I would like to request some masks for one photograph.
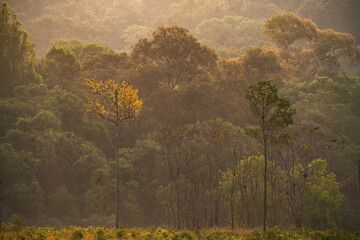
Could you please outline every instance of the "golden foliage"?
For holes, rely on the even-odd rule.
[[[117,125],[124,121],[130,122],[129,121],[137,119],[141,110],[143,104],[142,100],[138,98],[138,90],[124,81],[121,84],[117,83],[113,80],[101,81],[97,82],[92,79],[86,79],[80,83],[82,86],[86,87],[87,91],[92,94],[99,96],[97,99],[93,100],[88,99],[88,103],[86,108],[87,112],[91,112],[100,118],[102,118],[111,121],[115,125]]]

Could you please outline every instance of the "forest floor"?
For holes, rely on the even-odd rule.
[[[130,239],[142,239],[146,240],[155,239],[164,239],[179,240],[183,239],[192,240],[200,239],[211,240],[223,240],[227,239],[240,240],[263,240],[267,239],[276,240],[306,240],[310,239],[321,240],[347,240],[360,239],[360,232],[356,233],[352,233],[339,229],[331,229],[324,231],[319,231],[306,228],[297,228],[293,227],[289,228],[276,227],[268,229],[265,233],[259,229],[236,229],[233,231],[228,228],[205,229],[192,231],[188,230],[174,230],[151,227],[145,228],[127,228],[123,227],[118,229],[112,228],[93,227],[83,228],[72,226],[58,228],[48,227],[42,227],[38,228],[32,227],[20,227],[14,224],[5,224],[3,223],[0,230],[0,240],[12,240],[16,239],[27,240],[93,240]]]

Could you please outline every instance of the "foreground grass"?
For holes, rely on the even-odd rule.
[[[2,224],[0,231],[0,240],[13,240],[17,239],[32,240],[94,240],[129,239],[142,239],[146,240],[155,239],[162,239],[179,240],[183,239],[192,240],[200,239],[209,240],[223,240],[227,239],[242,240],[263,240],[267,239],[282,240],[306,240],[310,239],[321,240],[345,240],[360,239],[360,233],[351,233],[338,229],[332,229],[322,232],[304,228],[292,228],[286,229],[279,227],[271,228],[265,233],[258,229],[247,230],[245,229],[237,229],[233,232],[227,228],[215,229],[207,229],[191,231],[186,230],[178,231],[151,227],[147,228],[119,228],[121,229],[93,227],[83,228],[71,226],[62,228],[40,227],[42,228],[26,227],[21,227],[15,224]]]

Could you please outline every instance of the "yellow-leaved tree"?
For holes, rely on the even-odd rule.
[[[115,127],[116,139],[116,211],[116,221],[115,225],[117,229],[119,225],[119,210],[118,206],[119,192],[118,155],[118,129],[120,124],[127,124],[137,119],[141,110],[143,102],[138,96],[138,90],[133,88],[133,86],[128,84],[124,81],[120,84],[112,80],[102,81],[97,82],[92,79],[86,79],[79,84],[86,87],[87,91],[98,96],[95,101],[88,99],[88,103],[86,107],[87,112],[92,112],[98,117],[109,121],[113,123]]]

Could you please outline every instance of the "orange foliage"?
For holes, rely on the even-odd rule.
[[[86,108],[87,112],[91,112],[100,118],[102,118],[111,121],[114,125],[118,125],[124,121],[130,122],[129,121],[137,119],[141,110],[143,104],[142,100],[138,98],[138,90],[133,88],[133,86],[128,84],[124,81],[120,84],[112,80],[102,81],[97,82],[92,79],[85,79],[84,82],[79,83],[87,88],[88,92],[100,96],[96,100],[92,100],[88,99],[88,103]]]

